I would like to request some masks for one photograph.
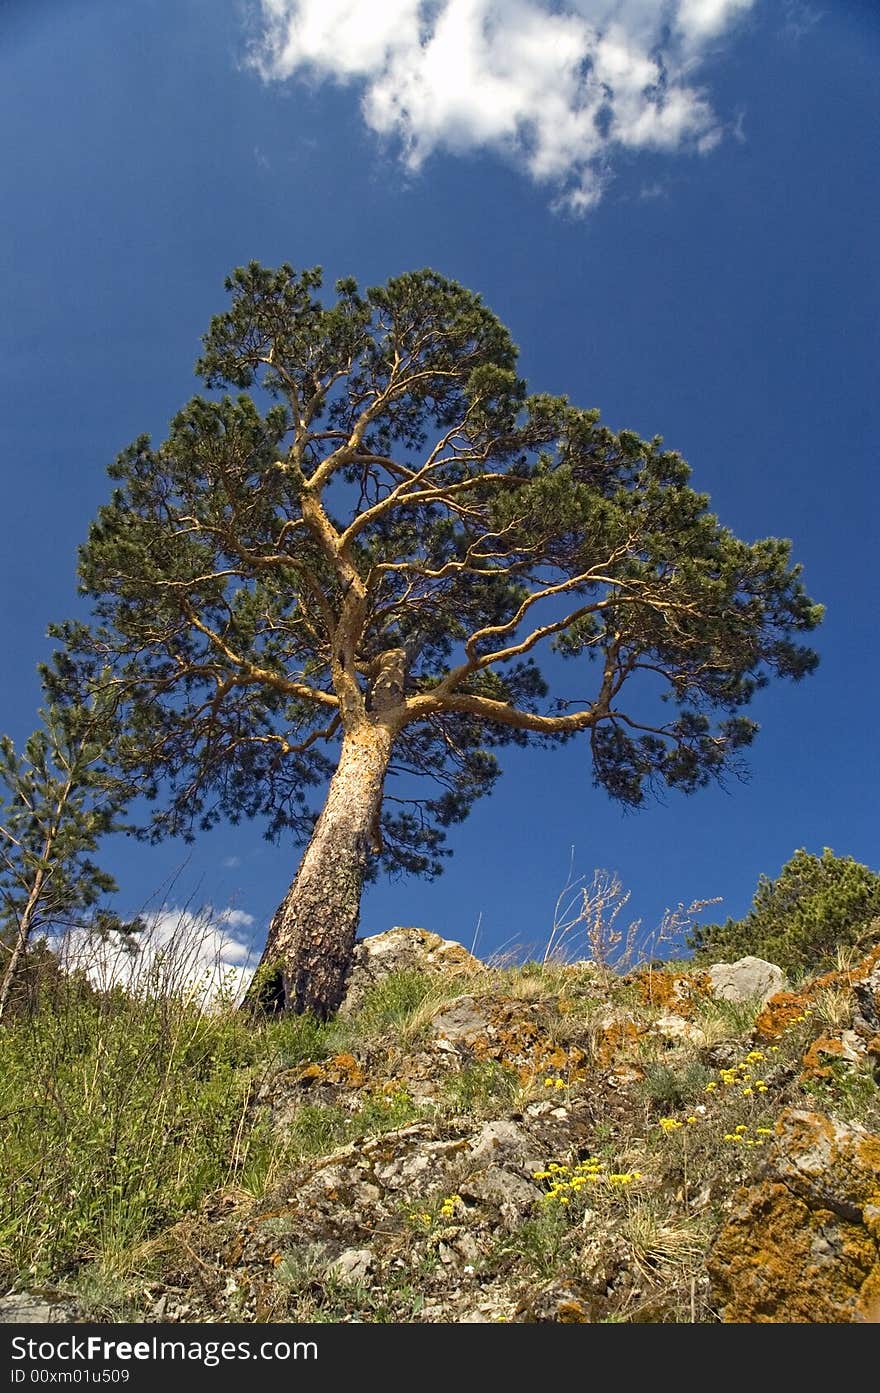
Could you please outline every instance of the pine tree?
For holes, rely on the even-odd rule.
[[[99,901],[117,888],[113,879],[91,859],[101,837],[117,829],[125,797],[122,787],[108,769],[105,756],[110,739],[111,714],[101,706],[100,693],[86,708],[51,704],[40,713],[44,723],[28,738],[23,753],[18,755],[9,736],[0,736],[0,1017],[4,1016],[33,935],[83,927],[104,937],[114,930],[130,935],[141,927],[140,922],[124,923]]]
[[[741,920],[727,919],[724,923],[701,925],[687,940],[697,962],[711,962],[753,954],[769,959],[794,976],[833,964],[837,949],[867,943],[872,936],[880,939],[880,875],[848,856],[838,857],[827,847],[819,857],[801,847],[783,867],[776,879],[761,875],[750,910]]]
[[[176,415],[163,445],[141,436],[110,466],[116,492],[95,520],[80,559],[81,590],[94,601],[93,621],[59,625],[58,691],[76,689],[83,661],[106,663],[121,725],[114,758],[156,804],[150,833],[191,835],[223,818],[263,815],[270,835],[287,834],[307,847],[294,880],[272,921],[259,977],[264,1005],[327,1016],[341,1001],[358,921],[362,885],[378,868],[432,875],[440,870],[445,833],[497,779],[497,749],[510,744],[588,740],[595,780],[615,798],[635,807],[657,785],[692,791],[732,770],[757,728],[741,711],[771,674],[797,679],[813,670],[817,656],[796,640],[821,620],[781,539],[741,542],[717,522],[679,455],[630,431],[613,432],[565,397],[527,393],[510,335],[477,295],[429,270],[405,274],[361,294],[353,280],[340,281],[329,307],[318,298],[320,270],[267,269],[254,262],[229,277],[230,307],[212,320],[197,369],[213,396],[197,396]],[[534,653],[552,646],[577,667],[576,699],[551,695]]]

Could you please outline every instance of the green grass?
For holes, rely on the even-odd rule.
[[[449,1076],[443,1083],[444,1100],[453,1111],[474,1115],[503,1112],[513,1101],[520,1086],[516,1071],[493,1060],[485,1060],[466,1065],[459,1073]]]
[[[366,993],[357,1014],[358,1030],[365,1034],[380,1033],[388,1028],[402,1025],[430,996],[435,983],[429,975],[415,970],[404,970],[388,974]]]
[[[857,1063],[841,1060],[828,1059],[826,1076],[808,1081],[804,1085],[804,1092],[814,1099],[817,1108],[830,1112],[845,1122],[855,1122],[872,1131],[880,1131],[880,1080],[876,1066],[870,1056]]]
[[[63,1009],[42,1009],[29,1018],[13,1021],[0,1032],[0,1119],[6,1139],[0,1154],[0,1273],[33,1282],[69,1271],[104,1254],[131,1248],[198,1205],[207,1192],[229,1185],[258,1189],[278,1144],[266,1124],[251,1120],[248,1109],[260,1074],[261,1037],[232,1011],[209,1016],[173,997],[135,999],[118,993],[105,998],[71,999]]]
[[[696,1060],[681,1063],[674,1067],[665,1064],[651,1063],[645,1067],[645,1076],[640,1085],[641,1093],[656,1112],[667,1112],[682,1108],[691,1103],[702,1102],[706,1086],[712,1078],[712,1071]]]
[[[348,1043],[348,1032],[343,1023],[337,1021],[323,1022],[311,1014],[285,1016],[266,1025],[264,1039],[266,1053],[270,1056],[274,1055],[280,1068],[290,1068],[302,1063],[321,1060],[341,1051]]]
[[[308,1015],[256,1023],[230,1006],[205,1015],[181,995],[145,989],[135,996],[59,986],[35,1007],[15,1013],[0,1031],[0,1282],[17,1288],[52,1286],[75,1298],[89,1320],[137,1321],[153,1282],[160,1288],[183,1236],[213,1213],[218,1191],[240,1200],[272,1193],[292,1166],[426,1119],[436,1122],[438,1136],[459,1135],[490,1117],[516,1117],[532,1100],[512,1066],[461,1056],[457,1073],[441,1068],[431,1097],[420,1101],[406,1086],[408,1050],[421,1067],[430,1054],[421,1037],[446,1000],[479,989],[473,981],[408,971],[392,974],[372,987],[355,1013],[323,1023]],[[592,1280],[592,1236],[607,1231],[644,1288],[644,1306],[634,1305],[622,1289],[607,1298],[623,1305],[605,1319],[707,1319],[695,1281],[712,1225],[721,1220],[715,1199],[757,1172],[782,1106],[790,1105],[804,1050],[820,1029],[844,1027],[852,1016],[850,994],[826,992],[775,1044],[754,1047],[751,1030],[758,1003],[698,1002],[694,1022],[730,1067],[701,1062],[692,1043],[655,1041],[657,1054],[639,1056],[645,1076],[629,1090],[630,1109],[595,1115],[581,1141],[609,1174],[576,1187],[577,1160],[567,1153],[553,1171],[557,1192],[535,1201],[515,1232],[497,1232],[486,1247],[481,1213],[458,1208],[454,1221],[482,1239],[476,1266],[481,1278],[507,1283]],[[435,1237],[439,1226],[403,1225],[401,1260],[364,1289],[285,1255],[272,1319],[396,1321],[418,1319],[424,1295],[444,1288]],[[599,993],[592,971],[527,964],[491,973],[492,993],[538,1021],[548,1040],[586,1038],[593,1013],[609,1000],[651,1016],[625,980]],[[880,1088],[868,1060],[831,1063],[827,1076],[798,1084],[796,1098],[831,1114],[880,1129]],[[306,1071],[308,1087],[298,1085],[301,1064],[353,1053],[361,1073]],[[408,1217],[443,1216],[448,1187]],[[286,1069],[294,1073],[280,1082],[281,1112],[263,1083]]]
[[[487,1264],[490,1270],[497,1268],[501,1270],[512,1260],[521,1262],[540,1279],[558,1276],[566,1272],[571,1250],[571,1224],[564,1211],[558,1208],[542,1205],[510,1235],[499,1239],[494,1253]]]
[[[377,1093],[367,1095],[356,1112],[337,1104],[305,1103],[298,1107],[288,1125],[286,1138],[289,1157],[293,1159],[324,1155],[352,1142],[406,1126],[420,1115],[418,1106],[404,1088],[391,1094]]]

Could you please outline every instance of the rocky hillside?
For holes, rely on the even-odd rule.
[[[258,1200],[235,1189],[213,1193],[201,1209],[151,1239],[152,1279],[119,1295],[99,1291],[35,1298],[19,1289],[5,1298],[6,1319],[133,1320],[147,1322],[860,1322],[880,1319],[880,949],[793,988],[775,966],[751,957],[703,971],[685,965],[644,965],[621,978],[588,962],[498,968],[480,963],[462,947],[419,929],[397,929],[360,943],[346,1004],[328,1027],[291,1024],[291,1038],[253,1096],[250,1123],[268,1121],[292,1158]]]

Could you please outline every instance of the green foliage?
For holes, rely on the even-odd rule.
[[[95,990],[86,972],[80,967],[66,967],[44,937],[38,936],[29,939],[19,957],[9,981],[9,988],[4,1003],[3,1018],[32,1015],[40,1007],[59,1010],[65,1008],[74,996],[87,1000],[95,996]],[[16,949],[17,933],[13,928],[0,932],[0,960],[8,965]]]
[[[742,1001],[734,1001],[712,995],[698,998],[694,1003],[695,1019],[706,1037],[716,1040],[745,1035],[752,1031],[756,1017],[764,1005],[761,996]],[[710,955],[713,961],[719,960],[716,956]]]
[[[325,1154],[345,1144],[406,1126],[419,1117],[418,1105],[407,1090],[402,1087],[390,1092],[376,1090],[361,1097],[356,1111],[336,1103],[304,1103],[297,1108],[288,1125],[286,1143],[291,1157],[307,1157]]]
[[[814,1101],[817,1108],[830,1113],[844,1121],[856,1123],[870,1132],[880,1133],[880,1068],[870,1056],[855,1064],[847,1060],[829,1059],[825,1066],[827,1073],[822,1077],[804,1082],[804,1092]]]
[[[430,975],[417,970],[405,969],[388,974],[367,991],[358,1010],[355,1024],[358,1031],[364,1034],[378,1033],[391,1027],[403,1025],[407,1020],[429,997],[436,986],[436,979]]]
[[[267,1049],[276,1051],[278,1060],[282,1067],[288,1068],[307,1061],[315,1061],[325,1058],[336,1050],[339,1045],[339,1030],[336,1022],[327,1023],[319,1020],[313,1015],[307,1013],[302,1015],[288,1015],[269,1022],[266,1027],[266,1037]]]
[[[539,1206],[533,1215],[528,1218],[509,1236],[501,1237],[493,1260],[502,1265],[511,1258],[521,1260],[536,1278],[545,1279],[558,1276],[560,1271],[565,1269],[571,1246],[571,1227],[564,1210],[556,1206]]]
[[[258,1184],[275,1144],[265,1123],[242,1125],[253,1091],[258,1042],[242,1018],[231,1013],[207,1015],[173,997],[135,998],[119,993],[86,999],[77,993],[26,1018],[12,1018],[0,1033],[0,1113],[5,1141],[0,1152],[0,1269],[31,1282],[75,1268],[102,1251],[132,1247],[197,1206],[205,1194],[226,1184]]]
[[[689,1061],[674,1068],[667,1065],[654,1063],[645,1066],[645,1075],[639,1089],[657,1112],[663,1112],[683,1108],[689,1104],[701,1101],[712,1072],[698,1061]]]
[[[775,880],[761,876],[750,910],[743,919],[701,926],[687,939],[696,963],[730,960],[752,954],[771,960],[794,976],[833,964],[837,949],[850,945],[866,944],[871,936],[871,922],[880,915],[880,875],[850,857],[838,857],[827,847],[819,857],[802,848],[795,852]]]
[[[143,927],[140,923],[124,924],[98,902],[116,887],[112,878],[91,859],[101,836],[118,829],[128,791],[109,770],[106,756],[114,720],[113,703],[105,692],[98,691],[85,706],[52,703],[42,714],[44,725],[30,736],[20,756],[7,736],[0,737],[0,1015],[4,1012],[34,934],[85,926],[102,937],[113,931],[131,933]]]
[[[161,446],[141,435],[110,467],[116,490],[95,521],[80,559],[81,590],[93,600],[93,621],[56,626],[62,647],[46,680],[55,693],[111,686],[120,707],[114,759],[155,806],[144,835],[191,834],[223,817],[264,816],[271,835],[312,836],[319,790],[336,765],[341,732],[393,708],[396,737],[382,821],[381,863],[387,870],[437,873],[446,833],[496,781],[498,746],[589,736],[595,780],[621,802],[638,806],[656,784],[691,791],[735,768],[757,728],[741,711],[772,675],[798,679],[813,670],[817,656],[799,641],[821,619],[782,540],[740,541],[718,523],[678,454],[626,430],[614,432],[563,396],[528,394],[509,333],[476,294],[426,268],[360,292],[352,279],[337,282],[335,303],[323,303],[320,269],[267,268],[252,261],[227,279],[230,307],[211,321],[197,369],[214,396],[193,398],[175,417]],[[551,695],[532,652],[550,643],[579,666],[578,701]],[[623,688],[661,696],[653,717],[644,701],[626,705]],[[113,676],[96,676],[92,664],[100,657]]]
[[[455,1111],[479,1116],[494,1111],[501,1111],[512,1104],[519,1087],[519,1081],[516,1070],[490,1059],[475,1061],[464,1066],[459,1073],[450,1075],[444,1082],[444,1094]]]

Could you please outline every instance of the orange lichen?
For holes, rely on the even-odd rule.
[[[878,944],[854,968],[842,971],[831,970],[815,978],[799,992],[779,992],[769,999],[755,1021],[755,1032],[758,1037],[767,1041],[777,1040],[825,991],[844,988],[867,979],[880,964],[880,944]]]
[[[880,1293],[880,1192],[880,1137],[826,1115],[790,1109],[777,1120],[775,1147],[763,1180],[737,1194],[735,1204],[708,1257],[707,1268],[724,1322],[784,1322],[837,1323],[864,1320]]]
[[[590,1323],[590,1316],[582,1302],[572,1299],[561,1301],[557,1307],[556,1312],[557,1320],[561,1323]]]
[[[754,1028],[756,1038],[765,1041],[774,1041],[780,1039],[791,1026],[804,1015],[806,1007],[810,1004],[810,991],[797,993],[789,992],[779,992],[770,998],[756,1018]]]
[[[630,1018],[622,1018],[611,1022],[598,1032],[594,1049],[595,1062],[601,1067],[608,1067],[618,1055],[625,1055],[646,1032],[647,1026],[640,1026]]]
[[[341,1053],[329,1059],[326,1064],[325,1071],[328,1077],[334,1082],[345,1083],[355,1087],[364,1083],[365,1079],[364,1073],[357,1061],[350,1053]]]
[[[564,1079],[568,1085],[587,1079],[592,1064],[588,1053],[576,1044],[561,1044],[552,1038],[552,1012],[540,1003],[512,1001],[491,1004],[487,1029],[467,1042],[474,1057],[479,1060],[493,1060],[515,1069],[521,1082],[525,1085],[538,1076],[551,1073]]]
[[[725,1323],[845,1323],[864,1318],[859,1313],[862,1302],[872,1299],[880,1274],[876,1242],[861,1224],[847,1222],[828,1208],[811,1209],[782,1183],[766,1181],[748,1191],[740,1191],[739,1202],[716,1241],[707,1262],[714,1298],[721,1303]]]
[[[365,1084],[365,1073],[352,1054],[342,1053],[322,1062],[315,1062],[307,1064],[300,1069],[296,1076],[298,1084],[307,1086],[318,1083],[324,1083],[356,1088]]]
[[[694,1016],[696,1003],[712,994],[712,980],[707,972],[680,973],[644,968],[632,974],[631,980],[644,1004],[653,1005],[688,1019]]]
[[[827,1079],[833,1076],[833,1062],[847,1058],[842,1041],[827,1035],[822,1035],[813,1041],[803,1056],[802,1065],[802,1077],[809,1079]]]

